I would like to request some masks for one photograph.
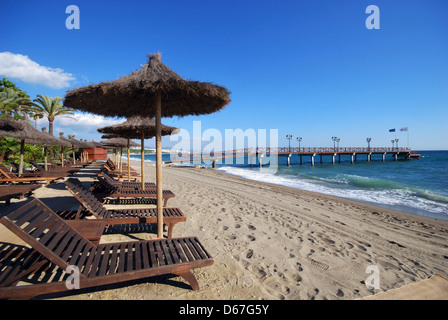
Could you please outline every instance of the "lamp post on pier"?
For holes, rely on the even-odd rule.
[[[300,144],[302,140],[302,137],[297,137],[297,141],[299,142],[299,153],[300,151]]]
[[[392,152],[394,148],[394,144],[395,140],[393,139],[391,140],[392,146]]]
[[[333,142],[334,144],[334,148],[333,146],[335,152],[336,150],[336,141],[338,141],[338,138],[334,136],[335,137],[332,137]]]
[[[396,149],[398,152],[398,143],[399,139],[395,139],[396,145]]]
[[[290,154],[291,150],[290,142],[292,138],[292,135],[286,135],[286,137],[289,141],[289,152]]]
[[[368,151],[370,151],[370,146],[371,138],[367,138],[366,140],[368,144]]]

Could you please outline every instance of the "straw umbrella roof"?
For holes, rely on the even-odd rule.
[[[18,123],[24,129],[12,131],[13,130],[7,131],[0,130],[0,136],[6,137],[10,137],[25,141],[25,143],[34,144],[39,144],[46,145],[44,144],[53,145],[60,145],[56,139],[56,138],[48,134],[43,133],[36,129],[26,120],[19,120]]]
[[[139,139],[144,135],[145,139],[153,138],[156,134],[156,125],[155,120],[151,118],[147,118],[139,116],[133,116],[122,123],[110,126],[97,129],[99,133],[105,133],[114,134],[117,136],[133,139]],[[162,136],[176,133],[180,130],[177,128],[168,126],[161,124],[161,132]]]
[[[10,131],[23,130],[23,126],[19,121],[15,121],[11,119],[5,118],[0,118],[0,130],[3,131]]]
[[[118,137],[117,137],[106,140],[102,140],[101,143],[107,146],[118,147],[127,147],[128,144],[127,139]],[[130,146],[139,146],[141,145],[135,142],[131,141],[130,141]]]
[[[206,82],[192,81],[184,79],[161,62],[161,53],[149,55],[149,61],[140,69],[131,74],[115,80],[78,88],[67,92],[64,101],[65,106],[80,110],[108,116],[130,117],[137,115],[151,118],[155,116],[155,96],[157,92],[161,92],[162,117],[209,114],[219,110],[230,103],[229,91],[224,87]]]
[[[92,148],[96,147],[92,144],[86,141],[80,141],[76,139],[72,138],[69,139],[64,137],[64,133],[63,132],[59,132],[60,136],[59,139],[60,139],[67,142],[74,148]]]
[[[98,148],[102,148],[105,146],[99,142],[95,141],[96,140],[91,140],[89,143],[93,145],[93,146]]]
[[[32,144],[39,144],[44,147],[57,146],[71,146],[71,144],[61,139],[55,137],[46,132],[46,128],[42,128],[42,132],[41,133],[49,138],[49,140],[44,142],[38,140],[30,139],[27,140],[27,143]]]

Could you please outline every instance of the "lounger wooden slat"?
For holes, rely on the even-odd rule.
[[[109,269],[109,274],[113,274],[117,272],[116,269],[117,264],[118,260],[118,249],[120,245],[121,244],[113,244],[112,248],[111,249],[112,252],[111,257]]]
[[[134,266],[135,270],[140,270],[142,267],[142,263],[141,248],[142,244],[140,243],[139,243],[135,245],[135,257]]]
[[[156,256],[157,262],[160,265],[166,265],[166,263],[162,248],[161,247],[159,242],[157,240],[155,243]]]
[[[160,244],[163,252],[164,258],[165,256],[165,260],[168,266],[169,265],[170,265],[174,263],[174,262],[168,248],[167,249],[166,242],[161,242]]]
[[[26,211],[21,211],[19,217],[18,221],[17,219],[17,224],[20,226],[27,222],[31,223],[33,219],[36,218],[36,210],[39,210],[39,208],[36,208],[32,206],[28,206]]]
[[[125,271],[126,261],[125,257],[126,247],[126,243],[122,243],[119,248],[119,252],[120,252],[119,256],[118,265],[118,271],[119,273],[123,273]]]
[[[88,240],[78,236],[80,238],[81,238],[78,242],[78,243],[72,254],[71,258],[69,262],[69,265],[81,264],[83,264],[79,262],[81,252],[84,252],[88,250],[82,250],[86,247],[87,241]]]
[[[56,232],[52,238],[46,246],[49,250],[53,251],[57,250],[63,245],[64,241],[62,241],[67,234],[70,230],[69,228],[58,221],[56,225],[60,228],[58,232]]]
[[[95,251],[94,259],[93,259],[89,274],[88,277],[97,276],[98,270],[100,263],[101,260],[104,255],[105,247],[103,246],[99,246],[96,252]]]
[[[98,274],[99,276],[103,276],[106,274],[108,265],[109,265],[110,249],[111,251],[112,244],[108,244],[104,247],[104,251],[100,267],[99,266]]]
[[[142,261],[143,265],[142,268],[145,269],[151,267],[148,252],[148,243],[142,243],[142,253],[141,251],[142,257]]]
[[[174,248],[174,249],[177,253],[177,254],[180,258],[181,261],[185,261],[188,259],[185,256],[183,251],[181,247],[177,241],[175,241],[171,240],[170,243]]]
[[[92,247],[90,251],[89,250],[89,255],[86,261],[83,265],[82,275],[86,277],[87,277],[91,270],[91,267],[96,256],[97,250],[98,252],[98,247]]]
[[[59,242],[57,247],[58,248],[53,250],[56,255],[62,255],[70,245],[72,241],[74,241],[77,239],[74,239],[75,235],[77,234],[75,230],[73,229],[72,229],[65,233],[63,237]]]
[[[149,255],[151,263],[151,267],[157,267],[158,265],[157,259],[156,256],[155,242],[150,242],[152,243],[147,243],[148,251],[149,251]]]
[[[187,260],[191,261],[195,259],[194,258],[190,252],[190,251],[187,246],[184,240],[185,239],[181,239],[180,238],[179,243],[184,253],[187,258]]]
[[[134,252],[133,254],[135,243],[131,242],[128,243],[126,260],[127,262],[126,267],[126,271],[133,271],[134,269]]]
[[[174,261],[174,263],[180,263],[181,260],[177,251],[174,247],[171,241],[169,241],[165,244],[167,245],[169,249],[168,249],[172,256],[172,258]]]
[[[73,239],[65,252],[62,258],[63,260],[67,260],[72,255],[80,241],[81,241],[81,238],[79,234],[75,234],[73,237]]]

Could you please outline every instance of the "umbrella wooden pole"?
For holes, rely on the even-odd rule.
[[[162,180],[162,156],[161,133],[161,95],[158,91],[155,96],[155,110],[156,132],[156,176],[157,198],[157,232],[158,238],[163,238],[163,217]]]
[[[128,137],[127,142],[127,159],[128,157],[127,161],[128,169],[127,167],[128,175],[128,179],[129,183],[131,181],[130,178],[130,140]]]
[[[61,166],[64,167],[64,157],[63,146],[61,146]]]
[[[120,147],[120,156],[119,161],[120,175],[121,177],[122,169],[122,147]]]
[[[23,173],[24,159],[25,144],[25,140],[23,139],[21,139],[20,157],[19,166],[19,177],[21,177]]]
[[[45,171],[48,171],[48,167],[47,154],[47,147],[44,147],[44,159],[45,167]]]
[[[141,137],[141,176],[142,190],[145,190],[145,186],[144,169],[144,154],[145,156],[144,149],[144,133],[142,130]]]

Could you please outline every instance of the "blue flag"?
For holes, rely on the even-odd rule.
[[[390,129],[389,132],[395,132],[395,129]]]

